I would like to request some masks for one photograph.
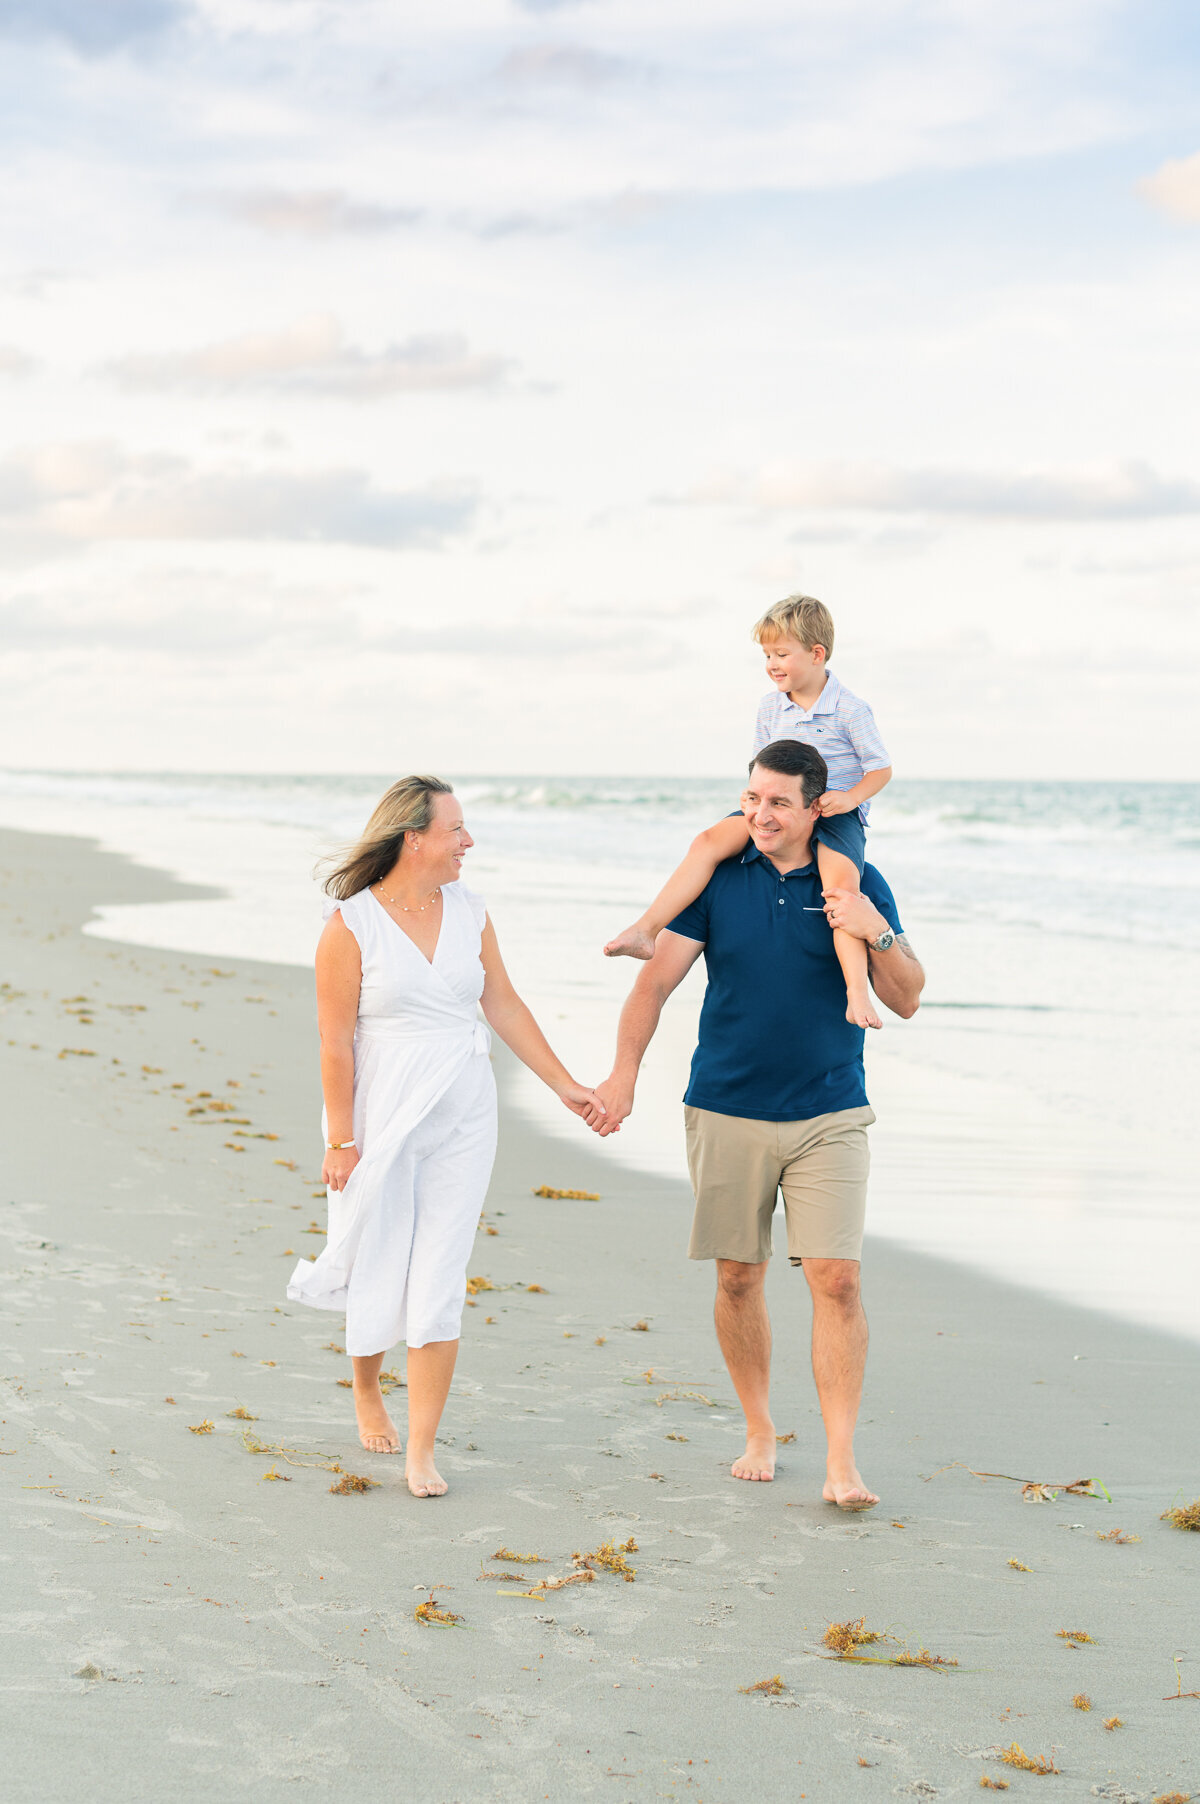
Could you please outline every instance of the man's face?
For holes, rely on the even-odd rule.
[[[766,770],[756,764],[751,771],[741,802],[753,843],[766,857],[786,861],[804,852],[817,816],[816,803],[804,803],[801,778]]]

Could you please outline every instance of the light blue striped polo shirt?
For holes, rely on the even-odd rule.
[[[762,699],[758,711],[753,749],[754,756],[775,739],[794,739],[809,743],[822,755],[828,768],[830,790],[844,791],[853,788],[866,773],[888,767],[892,763],[879,734],[870,705],[844,687],[832,672],[827,673],[824,687],[810,710],[805,711],[783,692],[773,691]],[[857,811],[865,825],[870,803],[862,803]]]

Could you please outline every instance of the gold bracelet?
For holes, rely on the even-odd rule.
[[[345,1142],[339,1143],[325,1142],[326,1150],[345,1150],[351,1148],[356,1147],[356,1141],[352,1139]]]

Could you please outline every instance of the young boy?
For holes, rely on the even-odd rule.
[[[840,888],[857,891],[865,859],[865,825],[870,801],[887,783],[893,773],[869,705],[843,687],[827,669],[834,642],[833,621],[826,607],[813,597],[795,594],[770,609],[754,627],[754,637],[765,653],[767,675],[776,687],[759,705],[753,749],[755,754],[772,741],[785,738],[802,739],[820,752],[828,768],[830,786],[818,801],[820,813],[813,835],[823,891]],[[605,955],[650,959],[658,932],[702,892],[718,864],[744,849],[748,836],[742,815],[725,818],[697,836],[684,859],[645,914],[605,946]],[[847,986],[847,1018],[861,1027],[882,1027],[869,997],[867,945],[842,930],[833,929],[834,945]]]

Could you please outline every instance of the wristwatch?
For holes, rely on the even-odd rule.
[[[875,952],[885,952],[893,946],[897,937],[895,932],[890,926],[886,926],[877,939],[866,942],[869,950]]]

